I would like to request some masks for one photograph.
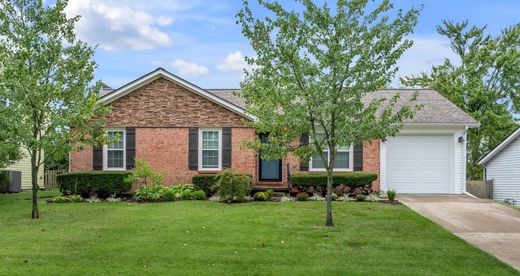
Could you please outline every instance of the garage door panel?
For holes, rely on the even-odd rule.
[[[452,193],[451,174],[452,140],[450,135],[401,135],[387,140],[387,153],[388,187],[395,190],[399,193]]]

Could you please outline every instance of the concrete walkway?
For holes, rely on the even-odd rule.
[[[479,199],[466,196],[418,196],[399,196],[398,200],[425,217],[439,224],[456,235],[477,247],[495,256],[499,259],[520,271],[520,211],[488,200]]]

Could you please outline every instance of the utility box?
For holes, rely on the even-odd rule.
[[[0,173],[6,174],[8,176],[8,180],[6,184],[5,182],[4,185],[0,185],[0,193],[16,193],[21,192],[21,172],[19,171],[1,171]]]

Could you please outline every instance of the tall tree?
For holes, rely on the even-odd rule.
[[[517,127],[514,116],[520,112],[520,23],[505,29],[496,38],[485,34],[486,27],[479,28],[474,26],[469,29],[467,20],[461,23],[455,23],[443,20],[443,24],[437,27],[438,33],[448,38],[451,44],[451,48],[458,58],[454,60],[446,59],[442,65],[433,66],[431,72],[402,79],[403,84],[413,86],[431,87],[439,92],[481,123],[480,128],[468,130],[468,176],[472,179],[482,179],[482,169],[478,164],[479,160],[499,143]]]
[[[313,157],[323,160],[327,176],[327,207],[326,226],[333,226],[331,195],[332,191],[332,178],[337,152],[339,148],[396,135],[403,119],[412,116],[414,107],[406,104],[401,108],[395,107],[398,96],[387,99],[377,99],[365,104],[363,100],[365,94],[389,84],[397,69],[396,63],[405,50],[413,44],[403,37],[411,33],[417,21],[419,10],[414,8],[392,14],[393,6],[387,0],[370,9],[373,1],[361,0],[338,0],[333,10],[326,4],[319,6],[308,0],[298,1],[304,12],[286,10],[280,3],[258,0],[259,6],[265,8],[270,15],[262,19],[255,18],[247,1],[243,1],[243,8],[236,14],[244,36],[249,39],[257,55],[253,58],[249,57],[245,60],[255,69],[247,73],[241,85],[242,93],[249,111],[259,118],[251,124],[261,133],[269,133],[267,145],[256,141],[248,144],[261,149],[265,158],[282,158],[291,152],[305,161]],[[308,133],[312,142],[307,145],[292,146],[302,133]]]
[[[93,144],[104,138],[101,127],[102,120],[92,118],[102,118],[106,111],[106,107],[98,104],[99,92],[101,88],[99,83],[94,83],[94,70],[96,66],[92,59],[95,50],[88,45],[76,39],[73,26],[79,17],[67,18],[64,11],[68,1],[58,0],[54,5],[44,6],[41,0],[0,0],[0,97],[9,99],[13,104],[3,110],[4,122],[9,140],[27,150],[31,163],[32,185],[33,197],[32,218],[39,218],[37,199],[38,189],[37,174],[46,159],[56,159],[66,154],[77,144]],[[100,137],[95,139],[89,137]],[[74,130],[70,131],[71,126]]]

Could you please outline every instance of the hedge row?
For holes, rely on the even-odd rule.
[[[371,186],[373,181],[377,180],[377,174],[368,172],[351,172],[349,173],[341,173],[333,175],[333,187],[340,185],[344,185],[351,188],[364,187]],[[326,188],[327,182],[327,175],[324,173],[320,173],[318,174],[295,174],[291,176],[291,185],[299,187],[310,187],[310,186]]]
[[[131,183],[126,183],[125,178],[131,174],[131,172],[123,171],[119,172],[101,171],[94,171],[92,172],[78,172],[61,174],[57,176],[57,181],[61,192],[66,195],[75,194],[79,194],[85,196],[95,192],[100,197],[108,196],[112,194],[120,194],[128,192],[131,187]]]
[[[200,174],[192,177],[192,183],[198,190],[202,190],[207,194],[205,195],[210,196],[213,192],[213,187],[214,185],[222,174]],[[239,175],[244,175],[249,177],[252,178],[251,174],[236,174]]]

